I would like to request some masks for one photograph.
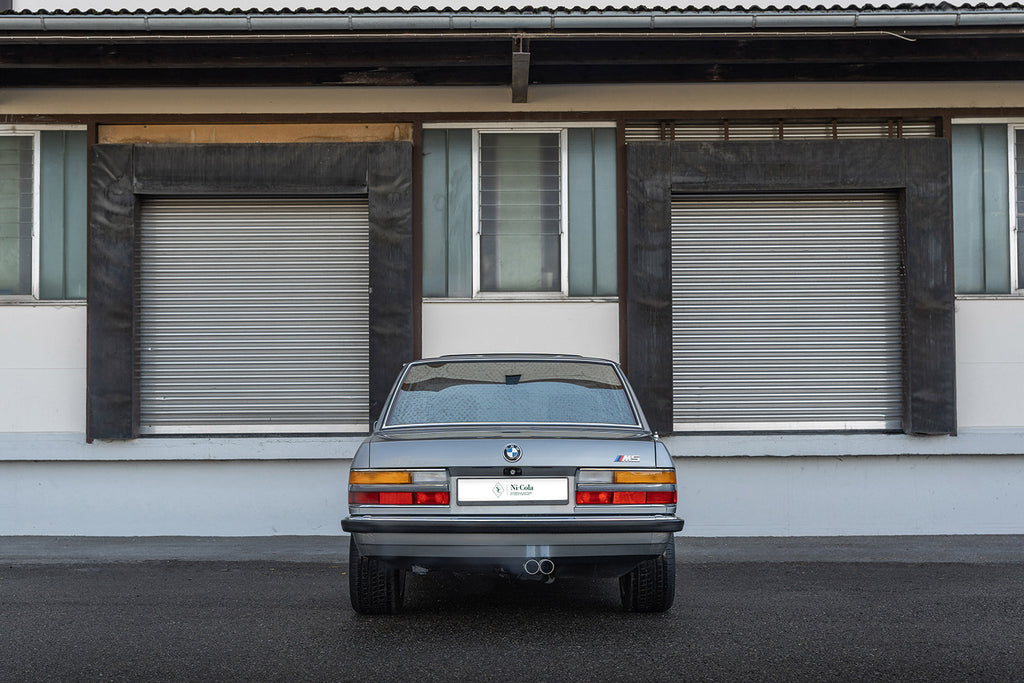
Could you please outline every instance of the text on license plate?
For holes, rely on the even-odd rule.
[[[458,478],[456,482],[456,495],[459,503],[475,503],[479,504],[494,503],[567,503],[569,495],[569,478]]]

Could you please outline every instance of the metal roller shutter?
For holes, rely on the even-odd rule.
[[[368,422],[368,207],[366,198],[189,198],[153,198],[142,203],[138,245],[138,349],[141,432],[146,433],[215,433],[367,431]]]
[[[676,431],[896,430],[902,420],[902,269],[899,207],[896,197],[888,194],[676,196],[672,206],[674,426]]]

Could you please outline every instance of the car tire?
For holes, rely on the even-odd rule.
[[[653,559],[642,561],[639,565],[619,579],[622,605],[626,611],[651,613],[664,612],[673,605],[675,594],[675,549],[674,540],[667,545],[663,554]]]
[[[357,613],[371,615],[396,614],[400,612],[404,601],[405,571],[389,567],[377,558],[361,556],[354,540],[350,536],[349,573],[349,584],[350,600],[353,608]]]

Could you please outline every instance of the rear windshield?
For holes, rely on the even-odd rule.
[[[638,422],[619,376],[612,365],[589,362],[555,361],[454,361],[410,366],[386,419],[386,426],[446,424],[590,424],[636,426]]]

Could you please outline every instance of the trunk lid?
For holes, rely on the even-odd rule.
[[[496,431],[469,431],[465,432],[416,430],[384,435],[376,434],[370,439],[369,462],[371,468],[445,468],[462,471],[478,468],[489,470],[514,466],[526,471],[536,468],[562,468],[591,467],[608,468],[655,467],[655,443],[650,433],[627,430],[573,430],[568,432],[523,430]],[[508,446],[516,446],[521,453],[518,460],[507,459],[504,454]]]

